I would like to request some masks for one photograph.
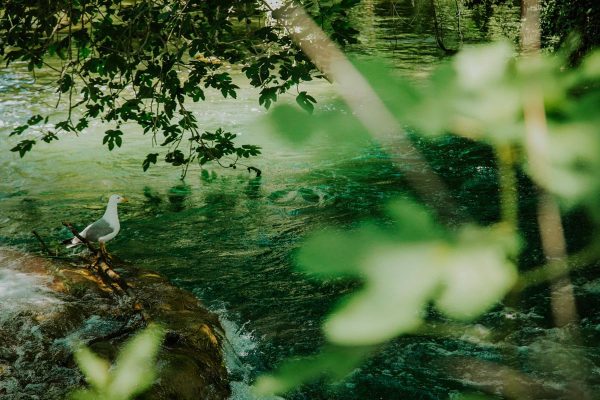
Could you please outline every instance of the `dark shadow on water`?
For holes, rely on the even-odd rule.
[[[184,183],[172,186],[167,195],[170,206],[170,210],[176,212],[181,212],[187,208],[186,201],[192,193],[191,187]]]
[[[246,186],[244,190],[245,195],[250,199],[258,199],[262,197],[263,197],[261,190],[262,178],[261,176],[257,176],[248,180],[248,184]]]

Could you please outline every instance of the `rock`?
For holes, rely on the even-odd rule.
[[[222,352],[224,333],[217,316],[209,311],[191,294],[173,286],[163,276],[120,263],[116,269],[131,287],[128,295],[119,295],[81,263],[51,260],[0,248],[0,357],[0,399],[62,399],[71,391],[86,384],[73,359],[72,350],[81,342],[88,344],[99,355],[113,359],[124,341],[144,325],[143,321],[157,322],[168,330],[158,358],[158,378],[152,388],[140,398],[149,400],[174,399],[226,399],[231,394]]]

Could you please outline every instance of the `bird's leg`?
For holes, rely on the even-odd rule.
[[[104,261],[108,264],[112,263],[111,262],[111,258],[109,254],[106,249],[105,243],[103,242],[99,242],[100,252],[101,255]]]
[[[94,263],[92,264],[97,264],[100,260],[101,256],[101,252],[99,251],[97,251],[94,258]]]

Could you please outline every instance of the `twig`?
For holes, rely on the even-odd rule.
[[[115,331],[103,336],[96,337],[88,341],[86,345],[90,346],[96,343],[101,342],[109,341],[123,336],[128,335],[137,330],[139,326],[128,326],[129,319],[121,328]]]
[[[52,254],[50,250],[44,241],[38,233],[34,230],[31,231],[33,232],[31,232],[39,242],[41,246],[43,252],[50,255]]]
[[[596,245],[591,245],[569,256],[565,259],[558,259],[552,260],[544,264],[522,273],[520,278],[514,290],[523,290],[527,287],[535,286],[564,277],[567,273],[574,272],[594,265],[600,254],[600,248]]]
[[[260,177],[262,173],[262,171],[261,170],[257,168],[252,166],[248,166],[247,169],[249,173],[252,171],[256,172],[256,177]]]
[[[130,287],[122,277],[115,271],[112,268],[105,260],[103,253],[98,259],[92,266],[95,267],[101,278],[111,284],[116,283],[121,290],[125,293],[130,294],[129,291]]]

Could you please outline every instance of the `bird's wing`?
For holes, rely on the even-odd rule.
[[[68,248],[76,246],[82,243],[81,241],[78,237],[74,236],[74,237],[67,239],[62,242],[63,244],[67,245]],[[79,234],[81,237],[86,238],[86,236],[88,229],[94,224],[89,224],[86,228],[82,230]]]
[[[85,238],[88,230],[92,227],[93,223],[91,224],[90,224],[79,233],[80,235],[81,236]]]
[[[89,226],[84,230],[85,234],[85,238],[91,241],[96,242],[102,237],[108,235],[114,231],[114,229],[105,219],[101,218]]]

